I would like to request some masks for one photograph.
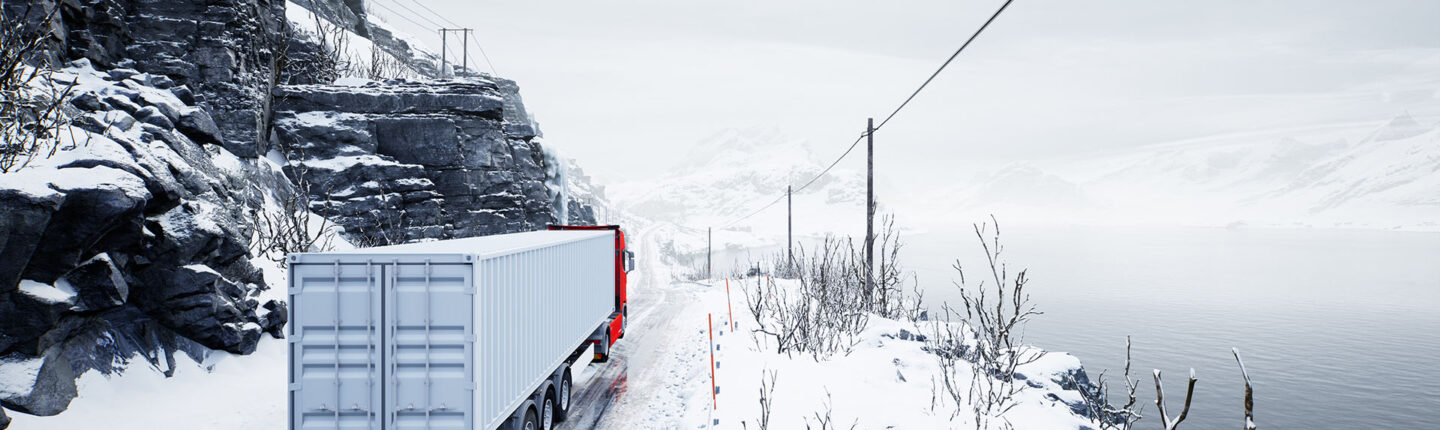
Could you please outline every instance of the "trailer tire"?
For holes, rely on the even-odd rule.
[[[520,430],[542,430],[539,426],[539,421],[535,409],[533,408],[528,408],[521,423]]]
[[[550,390],[541,401],[539,419],[540,423],[543,430],[551,430],[556,421],[555,416],[556,405],[554,392]]]
[[[554,417],[556,422],[562,422],[568,419],[568,412],[569,412],[572,393],[572,379],[570,370],[566,369],[557,387],[558,392]]]

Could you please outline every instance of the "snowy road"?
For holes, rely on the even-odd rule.
[[[626,336],[616,344],[614,358],[608,363],[591,364],[577,379],[575,413],[569,421],[556,427],[560,430],[582,429],[692,428],[707,421],[709,383],[704,340],[705,313],[694,311],[698,293],[704,286],[699,284],[674,282],[669,267],[663,263],[658,253],[656,231],[640,231],[633,243],[638,244],[637,257],[642,261],[631,275],[629,288],[631,320]],[[704,405],[697,405],[691,399],[704,399]]]

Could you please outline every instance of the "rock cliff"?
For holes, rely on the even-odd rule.
[[[93,370],[108,374],[141,365],[169,373],[180,358],[200,361],[213,351],[250,354],[265,333],[281,337],[288,311],[262,270],[255,246],[257,221],[278,210],[275,202],[308,193],[311,211],[341,225],[345,235],[361,245],[471,236],[538,229],[551,222],[594,223],[594,193],[571,197],[567,190],[599,189],[588,184],[572,187],[573,162],[549,154],[512,81],[480,75],[456,80],[367,81],[343,78],[341,84],[282,85],[279,46],[301,51],[307,46],[285,21],[287,2],[268,0],[34,0],[27,4],[42,10],[58,9],[55,21],[44,26],[50,51],[35,62],[57,70],[34,85],[75,88],[61,102],[66,123],[29,165],[0,175],[0,404],[11,410],[36,415],[60,414],[77,394],[76,376]],[[330,8],[318,13],[336,20],[365,20],[358,1],[315,1]],[[27,2],[5,2],[3,11],[11,17]],[[375,34],[363,25],[347,27],[358,35]]]

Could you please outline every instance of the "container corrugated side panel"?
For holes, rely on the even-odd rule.
[[[380,271],[376,266],[361,264],[341,264],[336,260],[331,264],[292,265],[289,274],[292,317],[289,327],[289,387],[290,429],[379,429],[383,401],[374,387],[382,381],[380,339]]]
[[[495,428],[556,368],[611,314],[614,308],[614,236],[596,235],[583,240],[503,254],[481,256],[477,263],[476,346],[478,389],[476,409],[483,429]]]
[[[390,410],[390,424],[384,428],[399,430],[471,429],[474,421],[473,339],[474,307],[473,264],[436,264],[433,258],[418,256],[414,258],[401,258],[399,264],[387,267],[386,310],[388,331],[385,337],[388,388],[384,391]]]

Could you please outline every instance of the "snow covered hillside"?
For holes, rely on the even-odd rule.
[[[1300,129],[1273,130],[1208,137],[1145,147],[1124,152],[1063,159],[1037,159],[1009,164],[941,192],[943,204],[931,205],[934,196],[912,195],[900,204],[930,218],[944,214],[964,213],[979,216],[993,212],[1009,222],[1096,224],[1144,223],[1217,226],[1232,225],[1291,227],[1439,230],[1440,199],[1433,190],[1440,189],[1440,124],[1433,118],[1417,119],[1404,113],[1385,123],[1342,124]]]
[[[660,221],[667,221],[690,227],[716,226],[742,216],[783,195],[787,185],[799,185],[814,177],[829,164],[831,155],[818,153],[807,142],[787,137],[775,129],[754,128],[741,130],[724,130],[696,144],[680,163],[650,179],[613,185],[612,197],[616,205],[636,214]],[[822,213],[853,207],[857,213],[864,213],[864,178],[852,172],[837,168],[794,196],[797,213]],[[824,229],[825,225],[811,222],[811,229]]]

